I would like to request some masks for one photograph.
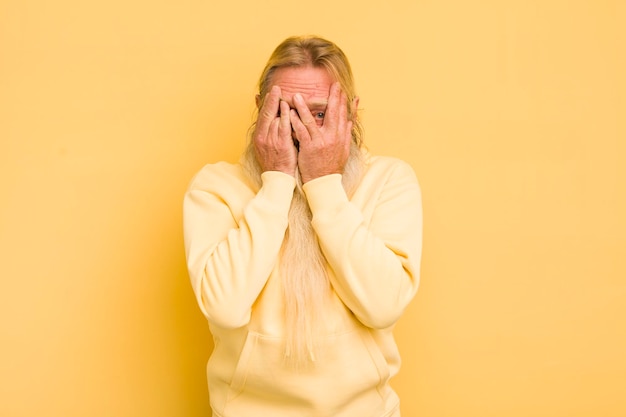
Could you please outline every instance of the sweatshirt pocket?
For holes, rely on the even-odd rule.
[[[230,384],[223,413],[224,417],[248,415],[270,415],[274,417],[311,416],[343,417],[348,416],[381,416],[398,402],[388,383],[389,371],[386,361],[368,330],[363,328],[327,337],[322,341],[316,354],[317,360],[304,368],[293,369],[286,365],[283,355],[284,345],[282,340],[252,332],[248,333]]]

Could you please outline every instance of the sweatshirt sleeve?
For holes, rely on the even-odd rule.
[[[235,214],[242,209],[228,206],[233,202],[245,201],[240,194],[242,190],[224,183],[227,179],[222,176],[205,175],[201,181],[194,181],[185,196],[183,208],[185,244],[188,268],[193,289],[200,307],[207,319],[218,326],[226,328],[236,328],[246,325],[250,319],[252,306],[263,288],[275,264],[288,224],[288,211],[292,200],[295,181],[291,176],[278,172],[269,171],[262,174],[262,186],[256,195],[246,203],[241,214]]]
[[[313,227],[317,234],[322,249],[333,271],[331,278],[334,289],[345,304],[365,326],[378,329],[390,327],[397,321],[417,290],[419,283],[422,237],[422,217],[421,192],[412,168],[404,162],[397,161],[392,171],[387,177],[381,191],[370,197],[376,199],[375,208],[371,220],[366,223],[363,215],[355,205],[350,202],[343,188],[340,174],[324,176],[308,182],[304,187],[313,215]]]

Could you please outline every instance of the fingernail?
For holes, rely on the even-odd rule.
[[[298,93],[297,93],[293,96],[294,100],[298,101],[302,101],[303,100],[301,95]]]

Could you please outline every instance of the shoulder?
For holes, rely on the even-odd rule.
[[[222,161],[205,165],[194,175],[189,185],[188,190],[203,190],[208,191],[223,187],[227,187],[231,188],[238,185],[249,188],[247,177],[241,165]]]
[[[405,178],[417,182],[417,179],[414,170],[410,164],[403,160],[395,157],[365,154],[365,160],[366,168],[365,177],[379,177],[380,180],[392,178]]]
[[[421,205],[421,188],[412,166],[404,160],[395,157],[383,156],[376,156],[365,154],[365,168],[359,184],[350,200],[361,209],[366,218],[371,219],[378,213],[387,216],[393,216],[404,211],[418,212]]]

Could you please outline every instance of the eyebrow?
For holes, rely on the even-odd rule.
[[[328,106],[328,102],[326,101],[318,101],[311,103],[307,103],[307,105],[309,108],[310,109],[319,109],[324,108],[324,109]]]
[[[326,109],[328,105],[328,101],[326,100],[319,100],[311,102],[307,102],[307,107],[311,110]],[[286,100],[281,97],[280,100],[282,101],[286,101],[290,106],[290,108],[295,109],[291,100]]]

